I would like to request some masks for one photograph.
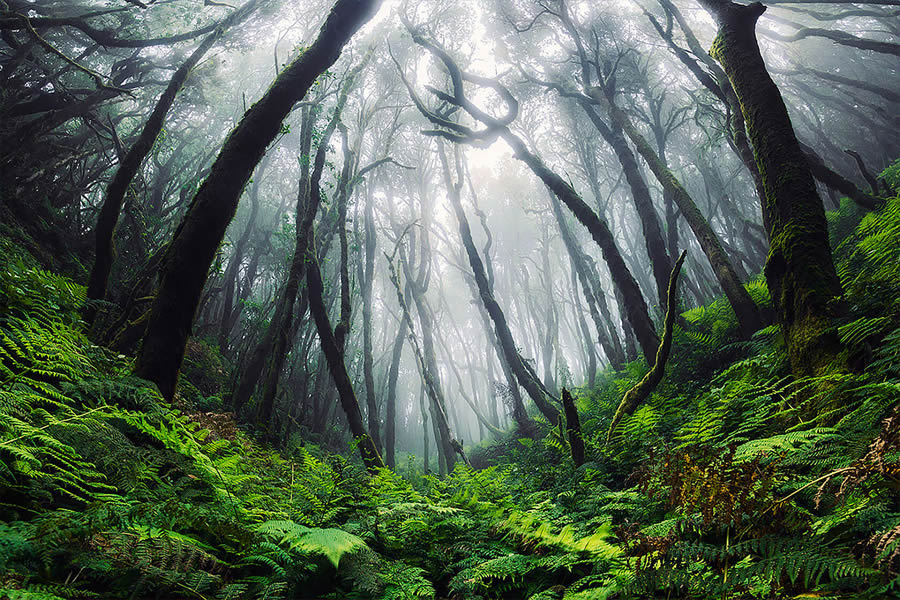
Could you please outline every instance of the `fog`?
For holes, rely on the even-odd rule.
[[[320,146],[327,143],[313,238],[332,327],[349,316],[343,358],[364,417],[384,445],[391,403],[396,403],[395,464],[439,471],[445,459],[436,422],[442,406],[452,436],[468,450],[521,423],[517,402],[535,419],[547,419],[510,366],[463,241],[456,194],[495,304],[502,311],[517,354],[547,403],[555,407],[562,389],[589,386],[616,369],[642,368],[641,340],[606,255],[584,223],[555,195],[503,132],[515,137],[606,223],[658,331],[665,311],[665,282],[679,253],[687,251],[679,303],[682,312],[723,296],[722,284],[684,211],[663,186],[612,109],[618,110],[681,184],[711,228],[741,283],[760,280],[768,245],[755,178],[741,157],[734,113],[708,54],[717,27],[701,5],[691,0],[412,2],[386,1],[288,115],[247,184],[209,273],[194,319],[184,369],[222,368],[206,390],[179,389],[176,398],[190,412],[223,406],[287,446],[313,442],[347,452],[348,426],[310,314],[305,280],[287,305],[293,318],[279,314],[295,252],[298,210]],[[0,0],[0,163],[5,209],[29,222],[55,249],[49,257],[87,283],[94,252],[94,230],[106,190],[127,149],[134,143],[173,74],[204,37],[173,41],[171,36],[215,26],[242,2],[187,1]],[[92,336],[128,355],[135,354],[166,249],[227,137],[285,67],[309,48],[332,2],[262,0],[240,21],[231,25],[191,71],[127,194],[115,234],[117,253]],[[784,98],[798,138],[822,167],[815,173],[826,209],[838,210],[846,190],[833,182],[836,174],[859,191],[900,153],[900,45],[897,7],[846,3],[817,4],[770,1],[756,28],[764,59]],[[277,371],[274,409],[260,420],[259,403],[270,371]],[[268,330],[286,333],[285,357],[273,366]],[[98,33],[153,43],[111,43]],[[335,125],[327,132],[343,94],[346,98]],[[241,382],[250,395],[235,402]],[[440,51],[460,69],[454,75]]]

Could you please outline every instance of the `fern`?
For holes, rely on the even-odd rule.
[[[300,525],[292,521],[268,521],[257,526],[257,531],[263,536],[290,552],[298,552],[318,554],[325,557],[337,568],[342,557],[346,554],[358,551],[367,547],[364,541],[356,536],[336,528],[311,528]]]

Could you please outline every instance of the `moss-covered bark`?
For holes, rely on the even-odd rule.
[[[253,170],[281,129],[282,121],[312,85],[316,78],[337,60],[343,47],[357,30],[372,16],[380,4],[380,0],[337,0],[313,43],[281,73],[260,100],[250,108],[226,140],[205,181],[201,185],[173,239],[162,268],[160,287],[151,309],[147,330],[135,368],[136,374],[155,383],[165,398],[173,398],[186,342],[210,267],[236,209],[240,195]]]
[[[656,353],[653,365],[648,373],[634,386],[625,393],[612,419],[607,436],[607,444],[611,439],[615,428],[622,418],[633,413],[638,406],[649,397],[661,381],[670,352],[673,334],[673,328],[677,310],[676,293],[678,276],[686,255],[685,250],[676,262],[670,276],[667,291],[667,310],[664,323],[663,335]]]
[[[768,285],[786,341],[792,369],[797,376],[822,374],[832,368],[841,348],[833,318],[839,314],[842,291],[833,263],[823,205],[817,193],[811,172],[797,140],[780,92],[767,71],[755,35],[755,24],[766,8],[758,2],[745,6],[725,0],[699,0],[712,14],[720,26],[710,54],[722,64],[739,101],[766,195],[763,211],[771,243],[765,269]]]

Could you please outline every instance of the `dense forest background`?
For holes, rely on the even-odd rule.
[[[743,5],[726,0],[500,0],[455,2],[351,0],[0,0],[0,598],[146,598],[601,599],[612,598],[883,598],[900,596],[900,80],[900,1],[781,0]]]

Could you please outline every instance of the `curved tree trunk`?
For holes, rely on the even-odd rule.
[[[258,0],[251,0],[223,20],[174,73],[136,141],[126,153],[106,191],[94,232],[95,244],[95,261],[90,274],[87,291],[87,300],[103,300],[106,295],[109,275],[115,258],[114,238],[116,227],[127,191],[146,157],[150,152],[163,127],[166,116],[187,79],[190,72],[228,28],[244,19],[254,10]],[[88,302],[84,310],[84,321],[90,326],[97,315],[97,304]]]
[[[159,290],[151,310],[147,330],[135,367],[136,374],[155,383],[166,399],[173,397],[194,315],[215,254],[233,217],[243,188],[267,147],[279,134],[283,120],[308,90],[318,76],[334,63],[351,37],[374,13],[381,0],[337,0],[313,43],[282,71],[262,98],[250,108],[226,140],[207,178],[199,188],[170,246],[163,266]]]

